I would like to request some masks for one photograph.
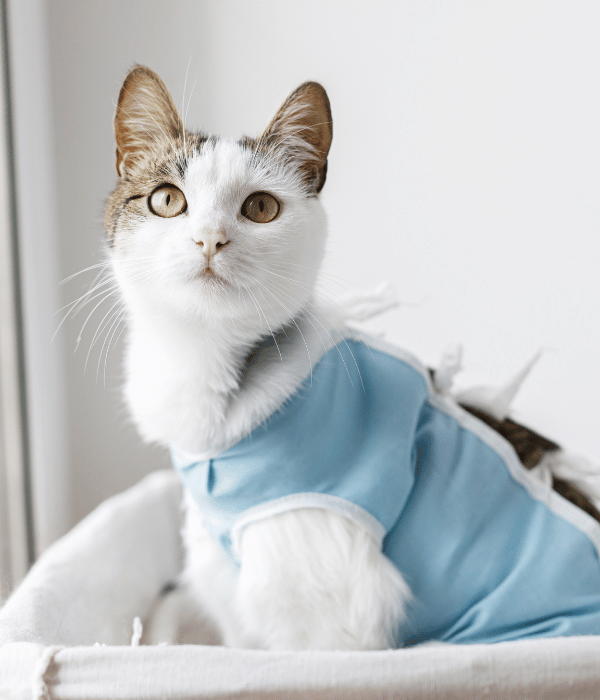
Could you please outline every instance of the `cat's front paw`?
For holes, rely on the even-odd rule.
[[[273,650],[376,650],[396,647],[398,632],[405,615],[405,606],[411,592],[400,573],[382,553],[370,532],[357,522],[329,511],[312,508],[293,510],[252,523],[246,527],[242,536],[242,564],[236,594],[236,609],[245,634],[254,640],[257,647]]]

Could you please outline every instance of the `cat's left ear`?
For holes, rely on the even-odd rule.
[[[265,145],[271,150],[284,152],[299,163],[301,174],[311,194],[319,193],[325,182],[327,170],[327,158],[332,139],[332,118],[329,100],[323,87],[315,82],[305,82],[289,95],[261,137],[259,143]]]

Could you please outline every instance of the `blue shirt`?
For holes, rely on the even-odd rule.
[[[204,515],[209,529],[235,559],[240,531],[250,522],[287,510],[304,507],[323,507],[362,522],[373,534],[385,553],[403,574],[413,593],[406,622],[398,632],[398,643],[405,645],[431,639],[460,643],[496,642],[531,637],[600,634],[600,526],[592,517],[544,486],[522,467],[512,447],[491,429],[432,390],[426,371],[408,353],[376,341],[348,339],[327,351],[285,404],[242,440],[212,459],[190,462],[173,450],[174,464]]]

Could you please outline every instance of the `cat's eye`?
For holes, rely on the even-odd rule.
[[[256,223],[267,223],[273,221],[278,215],[280,211],[280,203],[274,196],[266,192],[257,192],[248,196],[241,207],[241,214],[246,218]]]
[[[183,213],[187,208],[187,202],[183,193],[177,187],[170,185],[161,185],[152,192],[148,199],[148,205],[151,212],[159,217],[169,218],[177,216]]]

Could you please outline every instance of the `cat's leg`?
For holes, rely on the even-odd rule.
[[[371,533],[359,523],[332,512],[314,508],[306,508],[286,512],[246,525],[241,536],[241,567],[236,599],[239,615],[249,637],[253,637],[257,646],[268,649],[293,649],[372,650],[394,647],[398,628],[403,619],[410,592],[401,574],[381,552]]]
[[[186,509],[186,519],[182,533],[186,556],[186,565],[181,577],[181,582],[199,607],[213,620],[221,634],[223,644],[232,647],[248,647],[253,645],[245,635],[234,603],[238,584],[239,570],[219,543],[213,539],[205,526],[204,517],[190,495],[186,493],[185,499]]]
[[[164,591],[157,601],[144,623],[142,644],[192,644],[217,645],[222,643],[222,637],[214,621],[201,605],[189,587],[178,583],[168,590]]]
[[[147,643],[169,642],[174,643],[200,643],[209,644],[220,643],[234,647],[249,647],[252,643],[244,636],[234,603],[238,580],[238,569],[219,544],[211,536],[205,527],[203,515],[187,492],[184,501],[186,513],[185,524],[182,533],[186,563],[175,589],[160,600],[148,625]]]

